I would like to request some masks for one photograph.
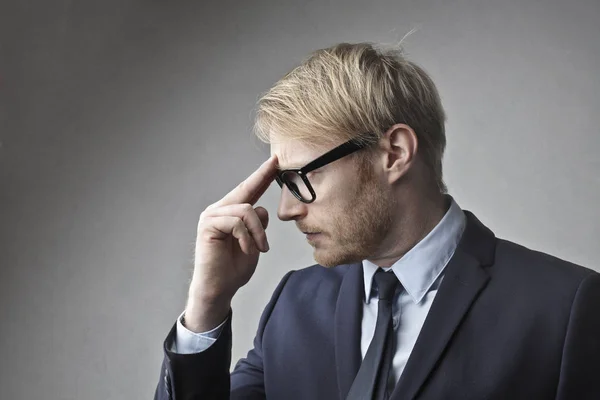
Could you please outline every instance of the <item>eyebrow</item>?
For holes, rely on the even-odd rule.
[[[279,163],[276,168],[279,172],[280,171],[288,169],[297,169],[301,168],[308,163],[301,164],[297,163],[292,164],[283,166],[280,164]]]

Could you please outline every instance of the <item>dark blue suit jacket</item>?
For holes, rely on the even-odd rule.
[[[467,225],[459,246],[446,268],[444,278],[402,375],[390,399],[494,399],[503,400],[526,399],[600,399],[600,274],[590,270],[497,238],[470,212],[466,211]],[[246,357],[238,362],[230,376],[232,336],[230,318],[218,340],[206,351],[198,354],[182,355],[170,352],[167,345],[175,337],[175,324],[164,342],[164,358],[154,399],[280,399],[291,400],[344,399],[360,366],[360,341],[362,302],[364,290],[361,263],[327,268],[318,265],[286,274],[276,289],[260,320],[253,347]]]

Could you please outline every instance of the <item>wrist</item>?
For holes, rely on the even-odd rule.
[[[229,313],[231,307],[230,302],[204,303],[197,303],[193,301],[189,301],[182,316],[182,323],[186,328],[195,333],[199,333],[211,331],[222,323],[226,318]]]

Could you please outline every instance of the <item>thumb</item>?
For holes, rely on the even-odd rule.
[[[262,224],[264,230],[265,229],[266,229],[268,225],[269,219],[268,211],[263,207],[257,207],[256,206],[255,211],[259,218]]]

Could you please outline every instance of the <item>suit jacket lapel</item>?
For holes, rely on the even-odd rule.
[[[466,210],[467,224],[460,242],[453,256],[446,267],[444,277],[402,375],[392,394],[391,399],[412,399],[416,396],[435,366],[459,325],[474,301],[485,286],[490,277],[483,267],[492,263],[494,256],[495,238],[492,232],[480,223],[474,215]]]
[[[364,296],[364,289],[362,265],[358,263],[349,265],[348,271],[344,274],[337,299],[334,321],[334,334],[337,381],[341,400],[345,399],[358,372],[361,363],[360,342],[361,338],[362,300]]]

